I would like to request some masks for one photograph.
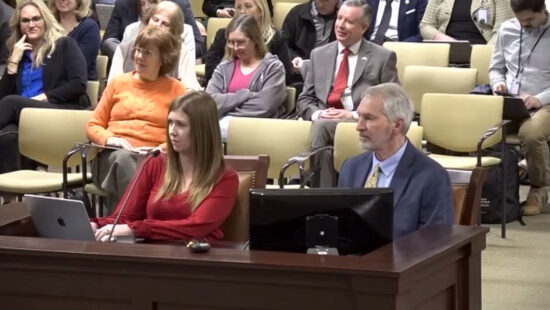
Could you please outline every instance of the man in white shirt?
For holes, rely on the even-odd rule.
[[[549,55],[550,47],[550,21],[544,0],[511,0],[510,4],[516,17],[503,23],[500,28],[489,71],[491,86],[495,94],[508,94],[522,98],[526,107],[534,112],[531,117],[527,119],[521,124],[518,135],[525,150],[531,187],[523,211],[524,215],[533,215],[540,214],[548,199],[545,187],[549,186],[550,170],[550,151],[546,140],[550,133],[550,59]]]
[[[311,68],[306,77],[303,90],[298,99],[297,108],[298,114],[305,119],[314,121],[312,131],[312,149],[333,144],[334,134],[337,123],[341,121],[356,121],[358,117],[355,111],[360,102],[362,93],[371,86],[387,82],[399,82],[396,67],[396,56],[394,52],[367,41],[362,37],[370,24],[372,13],[370,6],[363,0],[349,0],[344,2],[338,12],[335,27],[336,41],[315,49],[311,52]],[[321,168],[320,183],[314,182],[323,187],[330,187],[336,184],[335,174],[329,154],[321,154],[316,160]]]

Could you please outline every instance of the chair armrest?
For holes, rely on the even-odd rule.
[[[304,188],[306,183],[313,174],[313,169],[310,169],[309,174],[305,169],[305,165],[307,161],[311,159],[312,156],[322,151],[330,150],[333,151],[334,147],[332,146],[325,146],[310,151],[308,152],[304,152],[290,158],[283,166],[280,171],[279,176],[279,186],[281,189],[284,188],[284,175],[287,169],[293,165],[297,163],[300,175],[300,188]]]
[[[68,198],[68,160],[75,154],[82,151],[82,146],[79,142],[63,157],[62,167],[63,181],[62,186],[63,194],[63,198]],[[86,169],[85,164],[82,168],[83,174],[84,177],[85,175],[85,171]],[[85,183],[85,178],[84,181]]]
[[[496,124],[485,131],[485,132],[481,137],[477,145],[477,166],[481,168],[481,156],[482,146],[485,141],[490,137],[495,134],[498,130],[502,129],[503,130],[502,135],[502,139],[501,144],[503,144],[505,140],[506,132],[506,125],[510,123],[512,121],[508,120],[502,120],[500,123]]]

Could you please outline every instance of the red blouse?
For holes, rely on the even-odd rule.
[[[188,240],[200,238],[205,238],[210,241],[223,239],[224,235],[221,226],[232,210],[236,199],[239,183],[237,174],[231,170],[226,170],[222,177],[215,185],[210,193],[198,207],[191,213],[191,207],[187,200],[188,191],[170,198],[155,201],[155,197],[163,183],[166,167],[166,157],[162,155],[151,159],[146,164],[133,192],[129,198],[125,209],[119,220],[119,224],[128,224],[133,231],[135,236],[151,240]],[[120,208],[128,193],[128,188],[121,201],[112,215],[106,218],[100,218],[94,219],[99,227],[113,223]]]

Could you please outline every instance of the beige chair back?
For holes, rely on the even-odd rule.
[[[287,95],[283,103],[283,107],[285,108],[285,115],[288,115],[294,113],[296,108],[296,89],[293,87],[287,87],[286,90]]]
[[[477,85],[489,84],[489,69],[494,47],[493,45],[488,44],[486,45],[473,45],[472,47],[470,67],[478,69]]]
[[[292,8],[297,5],[301,3],[297,2],[293,2],[287,1],[289,2],[274,2],[273,23],[275,28],[280,29],[282,29],[283,24],[286,17]]]
[[[203,0],[189,0],[191,4],[193,14],[195,19],[206,19],[207,17],[202,10]]]
[[[442,43],[424,43],[402,42],[385,42],[383,46],[395,52],[397,57],[397,63],[398,75],[401,81],[403,81],[405,69],[407,66],[414,65],[431,66],[448,67],[449,63],[450,44]]]
[[[224,18],[210,17],[208,20],[207,24],[207,28],[206,45],[208,50],[212,44],[216,34],[219,29],[222,29],[227,27],[232,19],[230,18]]]
[[[424,129],[424,138],[427,142],[451,151],[460,152],[475,152],[477,149],[477,144],[484,132],[502,121],[503,103],[503,98],[499,96],[444,94],[425,94],[422,101],[421,124]],[[497,144],[501,141],[501,131],[486,140],[483,145],[484,148]]]
[[[96,68],[98,81],[102,81],[107,79],[108,71],[107,73],[108,57],[104,55],[98,55],[96,59]]]
[[[477,69],[467,68],[434,67],[430,66],[408,66],[405,70],[403,82],[403,87],[413,101],[416,113],[420,113],[421,109],[422,97],[425,93],[467,94],[476,87]]]
[[[250,211],[249,202],[249,190],[252,188],[265,188],[267,177],[267,171],[269,164],[269,157],[265,156],[233,156],[229,155],[224,157],[226,166],[236,171],[239,178],[239,185],[237,198],[233,210],[224,222],[222,226],[224,231],[224,240],[239,242],[243,242],[248,240],[249,215]]]
[[[89,98],[91,103],[91,106],[94,110],[97,105],[98,101],[99,89],[99,85],[100,85],[98,81],[87,81],[87,94]]]
[[[337,126],[335,133],[333,159],[335,170],[339,172],[345,160],[349,158],[360,154],[364,152],[359,143],[359,135],[356,129],[357,123],[353,122],[340,122]],[[422,140],[423,128],[413,121],[410,127],[407,136],[412,144],[418,149],[422,150]]]
[[[276,119],[233,117],[229,124],[227,144],[226,149],[228,155],[268,155],[270,159],[270,165],[268,171],[268,178],[278,179],[280,170],[289,158],[309,150],[311,145],[310,138],[311,122],[307,121]],[[294,175],[298,174],[298,170],[296,166],[292,166],[288,171],[286,175]]]
[[[53,167],[62,167],[62,162],[65,155],[75,146],[75,142],[85,142],[88,140],[85,133],[85,127],[93,111],[81,110],[49,109],[24,108],[21,113],[19,125],[19,149],[21,154],[29,158],[46,165],[50,168]],[[81,160],[79,156],[72,156],[68,164],[73,167],[81,164]]]

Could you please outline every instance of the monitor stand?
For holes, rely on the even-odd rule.
[[[338,249],[334,247],[316,246],[312,248],[308,248],[307,253],[307,254],[322,255],[331,255],[338,256],[339,254]]]

